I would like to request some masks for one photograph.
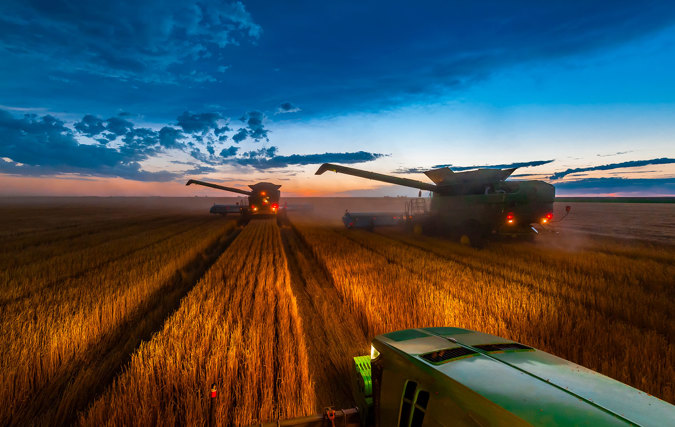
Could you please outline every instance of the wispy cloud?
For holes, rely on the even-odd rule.
[[[289,102],[284,102],[278,107],[276,113],[274,114],[278,114],[293,113],[301,111],[302,110],[298,107]]]
[[[257,169],[261,169],[284,168],[293,165],[302,165],[319,164],[329,162],[351,164],[372,161],[385,156],[384,154],[374,153],[362,151],[354,152],[311,154],[296,154],[285,156],[275,154],[276,150],[265,152],[258,152],[254,153],[248,157],[238,158],[232,160],[240,165],[251,166]]]
[[[384,155],[364,151],[335,153],[278,155],[278,146],[271,146],[243,152],[235,145],[225,145],[229,132],[234,132],[225,124],[230,120],[217,113],[183,113],[176,119],[180,128],[168,124],[157,130],[137,126],[120,114],[106,119],[89,114],[72,124],[72,128],[62,121],[50,115],[41,116],[26,114],[22,117],[15,117],[7,111],[0,111],[0,173],[34,176],[40,176],[70,173],[82,176],[111,176],[143,181],[154,180],[162,181],[176,179],[186,174],[203,174],[215,172],[221,167],[248,167],[259,170],[280,169],[296,165],[316,164],[326,162],[356,163],[374,160]],[[143,170],[141,163],[166,153],[174,149],[196,161],[171,161],[175,165],[181,164],[193,167],[181,172],[167,170],[151,172]],[[252,139],[267,137],[269,131],[264,127],[262,113],[252,111],[241,117],[247,127],[243,128]],[[94,138],[99,144],[83,143],[82,138]],[[236,143],[238,133],[231,137]]]
[[[614,177],[616,178],[588,178],[579,180],[563,182],[554,184],[558,195],[571,194],[595,194],[624,193],[649,195],[654,194],[675,196],[675,178],[634,179],[622,178]]]
[[[254,21],[241,1],[226,3],[216,0],[190,0],[177,2],[154,0],[139,2],[128,0],[119,0],[112,2],[60,2],[56,5],[46,2],[6,2],[0,10],[0,49],[13,55],[44,59],[58,65],[62,73],[87,73],[124,80],[134,80],[159,83],[174,82],[181,80],[202,81],[216,81],[211,75],[201,70],[188,71],[191,66],[229,46],[259,39],[263,29]],[[186,67],[185,71],[177,72],[181,65]]]
[[[633,152],[633,150],[629,150],[627,151],[623,151],[607,154],[597,154],[597,157],[611,157],[626,154]]]
[[[487,169],[496,169],[519,168],[540,166],[551,163],[555,160],[539,160],[541,161],[517,162],[505,164],[499,164],[476,166],[457,166],[450,164],[445,164],[435,165],[430,168],[417,167],[409,168],[400,168],[392,172],[399,174],[422,173],[432,169],[442,168],[447,167],[456,172],[469,170],[482,168]]]
[[[472,166],[456,166],[449,164],[432,166],[436,168],[448,167],[455,171],[463,171],[482,168],[487,169],[500,169],[517,168],[532,167],[539,166],[551,163],[555,160],[551,160],[530,161],[526,162],[517,162],[505,164],[482,165]]]
[[[600,170],[609,170],[623,168],[630,168],[651,165],[658,165],[675,163],[675,159],[671,158],[658,158],[656,159],[646,160],[630,161],[580,168],[573,168],[563,171],[555,173],[548,178],[553,180],[560,179],[568,175],[576,173]]]

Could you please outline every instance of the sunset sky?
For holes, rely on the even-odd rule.
[[[263,180],[282,184],[283,195],[369,196],[415,194],[413,190],[336,174],[313,175],[322,162],[331,162],[425,181],[422,171],[446,165],[457,171],[471,168],[520,166],[513,179],[541,179],[556,185],[558,195],[675,195],[675,1],[568,2],[502,1],[489,2],[259,1],[25,1],[3,0],[0,11],[0,195],[224,196],[216,190],[183,185],[189,177],[241,187]]]

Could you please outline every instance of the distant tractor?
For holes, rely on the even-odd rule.
[[[253,216],[266,216],[275,215],[280,212],[280,204],[279,206],[280,193],[279,188],[282,186],[265,182],[249,185],[252,191],[247,191],[239,189],[191,179],[185,185],[195,184],[245,195],[248,196],[247,204],[242,203],[234,205],[215,205],[211,207],[210,213],[226,215],[231,214],[241,214],[242,217],[247,218]]]
[[[280,425],[285,426],[413,427],[464,426],[562,426],[582,425],[595,426],[628,425],[658,426],[675,424],[675,406],[622,383],[568,361],[520,343],[487,334],[454,327],[433,327],[397,331],[377,336],[372,340],[371,354],[354,358],[352,389],[357,407],[341,410],[328,409],[325,414],[262,424],[267,427]]]
[[[520,181],[505,181],[517,169],[481,169],[456,173],[446,167],[425,172],[434,184],[326,163],[317,170],[316,175],[329,171],[420,189],[420,196],[422,191],[430,191],[432,195],[428,208],[423,199],[412,199],[401,213],[350,213],[342,219],[348,228],[369,228],[389,224],[394,216],[401,218],[399,223],[407,224],[410,228],[429,233],[444,233],[454,235],[475,244],[490,235],[501,235],[517,237],[534,237],[538,232],[531,224],[548,224],[553,218],[553,204],[555,196],[555,188],[550,184],[538,180]]]

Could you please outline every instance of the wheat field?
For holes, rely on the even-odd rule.
[[[67,206],[28,212],[0,205],[0,219],[12,226],[0,230],[0,331],[3,337],[0,347],[0,424],[7,425],[244,425],[318,413],[326,406],[353,407],[350,389],[351,357],[368,353],[370,339],[380,333],[412,327],[454,326],[483,331],[534,346],[615,378],[672,403],[675,399],[675,326],[671,315],[675,308],[675,252],[669,242],[628,240],[569,231],[543,236],[534,243],[492,241],[479,250],[442,239],[383,228],[372,232],[347,230],[328,221],[299,216],[278,225],[274,219],[256,219],[243,227],[201,211],[159,207],[134,210],[90,205],[77,209]],[[217,399],[209,398],[210,384],[216,384]]]
[[[126,370],[81,419],[82,425],[201,425],[210,417],[209,385],[214,383],[220,392],[214,410],[218,425],[244,425],[254,422],[303,415],[314,411],[316,405],[312,379],[309,374],[308,346],[303,329],[303,324],[292,289],[279,229],[275,220],[252,220],[185,299],[180,308],[166,323],[162,331],[138,349]]]
[[[99,221],[93,219],[59,229],[53,227],[6,231],[1,243],[3,255],[0,262],[0,361],[0,423],[24,424],[43,423],[60,424],[72,419],[72,411],[86,404],[91,394],[97,392],[102,377],[113,375],[128,355],[162,317],[168,306],[176,303],[188,281],[183,280],[196,268],[195,258],[206,252],[235,225],[199,216],[172,215],[166,216],[146,215]]]
[[[339,292],[368,337],[394,330],[423,326],[454,326],[483,331],[527,344],[575,362],[638,388],[670,402],[675,400],[673,381],[675,377],[675,324],[672,320],[675,304],[673,281],[675,274],[675,252],[660,245],[625,243],[602,239],[588,240],[582,248],[541,241],[535,244],[512,242],[504,243],[494,242],[481,251],[442,239],[406,234],[392,230],[382,230],[376,233],[299,222],[297,228],[333,280]]]

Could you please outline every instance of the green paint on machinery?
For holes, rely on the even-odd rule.
[[[364,420],[364,424],[369,422],[372,423],[372,411],[369,411],[373,404],[371,369],[371,357],[367,355],[365,356],[353,357],[355,370],[352,379],[352,392],[362,416]]]
[[[377,336],[372,340],[371,355],[353,357],[352,391],[356,407],[340,410],[327,409],[324,414],[290,420],[280,420],[263,426],[426,427],[451,426],[613,426],[630,425],[653,426],[675,425],[675,407],[664,401],[576,364],[520,343],[492,335],[454,327],[435,327],[396,331]]]
[[[321,176],[326,170],[418,189],[431,192],[432,196],[429,205],[421,198],[410,200],[401,214],[384,213],[380,214],[347,212],[342,220],[348,228],[372,228],[378,226],[391,225],[392,218],[399,218],[412,229],[420,230],[430,233],[448,233],[462,236],[473,243],[478,243],[491,234],[531,237],[537,233],[532,224],[547,225],[552,219],[553,204],[555,196],[555,188],[550,184],[538,180],[520,181],[505,181],[516,169],[480,169],[456,173],[446,167],[424,172],[433,183],[429,183],[332,164],[325,163],[315,173]]]
[[[374,337],[370,356],[354,357],[356,373],[367,372],[371,374],[373,404],[362,410],[373,416],[361,425],[421,427],[425,426],[486,425],[507,426],[530,425],[590,425],[599,426],[622,425],[672,425],[675,421],[675,407],[643,392],[563,359],[522,344],[491,335],[458,328],[426,328],[399,331]],[[370,370],[363,366],[367,359],[370,363]]]

